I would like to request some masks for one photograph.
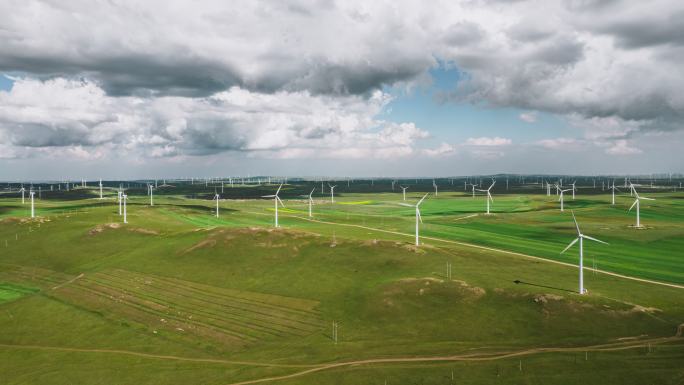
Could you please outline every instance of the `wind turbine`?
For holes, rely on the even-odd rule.
[[[34,200],[35,193],[32,189],[29,193],[31,202],[31,218],[33,218],[35,217]]]
[[[123,193],[122,195],[123,207],[123,223],[125,224],[129,223],[127,221],[127,207],[126,209],[127,194]]]
[[[261,197],[274,198],[275,210],[275,228],[279,227],[278,222],[278,203],[280,203],[282,207],[285,207],[278,195],[282,187],[282,182],[274,195],[269,195],[263,196]]]
[[[490,192],[494,185],[495,185],[496,181],[493,181],[493,182],[488,189],[485,190],[479,189],[476,191],[486,192],[486,196],[487,208],[486,214],[489,215],[490,213],[490,201],[493,202],[493,199]]]
[[[422,218],[420,214],[419,206],[423,201],[429,194],[430,193],[426,193],[418,202],[415,206],[410,204],[403,203],[399,203],[400,205],[410,207],[414,207],[415,209],[415,214],[416,218],[415,225],[415,246],[419,246],[420,242],[419,241],[419,222],[422,223]]]
[[[102,179],[100,179],[99,182],[99,186],[100,198],[98,199],[103,199],[103,190]]]
[[[475,189],[476,191],[475,187],[478,185],[470,183],[469,184],[472,188],[472,198],[475,198]]]
[[[26,191],[24,187],[22,186],[20,190],[19,191],[21,192],[22,196],[22,204],[25,204],[25,191]]]
[[[575,184],[576,184],[576,180],[571,184],[572,188],[572,199],[575,200],[575,191],[577,190]]]
[[[313,217],[312,216],[312,206],[313,202],[312,195],[315,190],[315,187],[310,193],[308,196],[308,200],[309,218]]]
[[[594,241],[605,244],[609,244],[595,238],[582,234],[579,227],[575,217],[574,212],[571,211],[573,216],[573,220],[577,231],[577,237],[560,253],[562,254],[579,241],[579,294],[585,294],[583,275],[583,240],[586,239]]]
[[[433,180],[433,186],[435,190],[435,196],[439,195],[438,194],[438,188],[437,183],[436,185],[434,178]]]
[[[406,201],[406,189],[408,189],[408,185],[407,187],[401,186],[400,186],[402,190],[403,196],[403,200]]]
[[[639,196],[639,195],[633,185],[630,185],[633,191],[633,193],[636,199],[628,211],[629,211],[636,206],[636,227],[638,228],[642,227],[640,224],[640,201],[643,200],[656,200],[652,198],[643,197]]]
[[[571,191],[571,189],[567,189],[563,190],[564,189],[559,189],[560,195],[559,194],[560,207],[560,211],[563,212],[564,210],[564,192]]]
[[[216,218],[219,218],[219,200],[220,198],[218,193],[216,193],[214,197],[214,198],[216,201]]]
[[[154,206],[153,197],[153,189],[154,189],[152,185],[148,185],[149,189],[150,201],[150,206]]]
[[[329,184],[331,196],[331,203],[334,203],[334,188],[338,185],[332,185],[332,186]]]
[[[612,191],[612,205],[615,205],[615,190],[619,190],[615,185],[614,180],[611,187],[609,187]]]

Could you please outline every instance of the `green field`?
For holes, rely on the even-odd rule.
[[[413,208],[401,206],[401,191],[390,192],[389,186],[337,187],[334,205],[327,194],[314,194],[313,218],[308,218],[307,193],[319,184],[294,183],[283,186],[278,230],[273,228],[273,201],[256,197],[273,193],[278,186],[241,186],[223,191],[219,219],[214,216],[213,192],[221,186],[187,185],[159,188],[152,208],[143,188],[131,188],[128,203],[128,224],[121,223],[113,189],[101,201],[87,188],[45,195],[36,205],[37,219],[28,218],[29,206],[14,194],[0,194],[0,377],[2,384],[229,384],[246,383],[309,384],[594,384],[684,384],[684,343],[680,327],[684,320],[684,193],[653,189],[642,193],[657,200],[642,203],[641,216],[645,229],[635,229],[629,194],[619,196],[614,207],[607,192],[581,186],[575,201],[566,196],[566,211],[561,213],[555,194],[548,198],[542,189],[521,185],[511,191],[495,190],[491,216],[483,215],[485,199],[455,186],[430,196],[422,205],[421,246],[413,246],[415,220]],[[576,236],[570,210],[574,210],[583,232],[610,244],[585,242],[585,284],[589,295],[577,295],[578,247],[559,253]],[[407,202],[415,203],[430,188],[428,184],[407,190]],[[332,322],[338,323],[338,342],[333,341]]]

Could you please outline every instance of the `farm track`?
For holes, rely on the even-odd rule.
[[[125,355],[153,359],[244,366],[286,368],[308,368],[291,374],[256,379],[227,384],[230,385],[246,385],[290,379],[299,377],[318,372],[347,367],[381,364],[442,362],[485,362],[548,353],[593,352],[608,352],[650,347],[649,346],[683,342],[682,333],[684,329],[684,324],[678,326],[675,336],[646,339],[641,339],[594,345],[571,347],[546,347],[504,351],[441,356],[426,356],[381,358],[314,364],[287,364],[205,358],[200,358],[144,353],[132,351],[111,349],[93,349],[36,345],[0,344],[0,348],[13,349],[39,350],[86,353],[113,354]]]

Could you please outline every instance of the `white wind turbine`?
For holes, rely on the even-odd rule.
[[[470,183],[468,184],[471,186],[472,190],[472,198],[475,198],[475,189],[476,191],[475,187],[478,185]]]
[[[415,224],[415,246],[419,246],[420,242],[419,241],[419,222],[422,223],[422,218],[420,214],[419,206],[423,201],[429,194],[430,193],[426,193],[423,198],[421,198],[415,206],[410,204],[403,203],[399,203],[400,205],[410,207],[414,207],[415,209],[415,217],[416,215]]]
[[[438,194],[438,187],[434,179],[433,180],[433,185],[435,192],[435,196],[439,195]]]
[[[99,182],[99,188],[100,198],[98,199],[103,199],[103,188],[102,179],[100,179]]]
[[[484,190],[483,189],[479,189],[476,191],[486,192],[486,197],[487,209],[486,214],[489,215],[490,213],[490,200],[493,204],[493,199],[491,194],[491,190],[495,184],[496,182],[497,181],[493,181],[493,182],[488,189]]]
[[[29,193],[31,202],[31,218],[34,218],[35,216],[35,212],[34,199],[35,193],[32,189]]]
[[[274,198],[275,210],[275,228],[279,227],[278,222],[278,203],[280,203],[282,207],[285,207],[278,195],[282,187],[282,183],[281,183],[275,194],[271,195],[262,196],[262,197],[269,198]]]
[[[150,206],[154,206],[153,197],[153,187],[150,183],[148,186],[149,190],[150,202]]]
[[[615,190],[619,190],[615,185],[614,180],[611,187],[609,187],[612,191],[612,205],[615,205]]]
[[[640,228],[642,227],[640,223],[640,201],[643,200],[656,200],[652,198],[643,197],[639,195],[633,185],[630,185],[633,191],[633,193],[636,199],[628,211],[631,211],[634,206],[636,206],[636,228]]]
[[[564,189],[559,189],[560,194],[559,195],[560,207],[560,211],[563,212],[564,210],[564,192],[571,191],[571,189],[567,189],[563,190]]]
[[[219,218],[219,203],[220,197],[218,193],[216,193],[214,197],[214,200],[216,200],[216,214],[215,212],[216,218]]]
[[[331,185],[329,184],[331,196],[331,203],[334,203],[334,188],[338,185]]]
[[[571,183],[572,189],[572,199],[575,200],[575,194],[576,190],[577,190],[575,185],[576,183],[576,181],[573,181],[572,185]]]
[[[314,193],[315,189],[314,187],[308,196],[308,204],[309,218],[313,217],[312,216],[312,206],[313,202],[312,195]]]
[[[22,204],[25,204],[25,191],[26,191],[24,187],[22,186],[20,190],[19,191],[21,192],[22,196]]]
[[[573,216],[573,220],[575,224],[577,232],[577,237],[560,253],[562,254],[579,241],[579,294],[585,294],[583,275],[583,240],[586,239],[594,241],[605,244],[609,244],[595,238],[582,234],[579,227],[575,217],[574,212],[571,211]]]
[[[404,187],[405,186],[400,186],[402,190],[403,196],[403,200],[406,201],[406,189],[408,189],[408,186]]]

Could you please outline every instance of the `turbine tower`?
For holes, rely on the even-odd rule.
[[[273,227],[279,227],[278,220],[278,203],[280,203],[282,207],[285,207],[278,195],[282,187],[282,183],[281,183],[275,194],[271,195],[262,196],[262,197],[269,198],[274,198],[275,212],[275,226]]]
[[[98,199],[103,199],[103,188],[102,179],[100,179],[99,182],[99,186],[100,198]]]
[[[577,231],[577,237],[560,253],[562,254],[579,241],[579,294],[585,294],[583,274],[583,240],[586,239],[594,241],[605,244],[609,244],[599,240],[582,234],[579,227],[575,217],[574,212],[571,211],[573,216],[573,220]]]
[[[414,205],[403,203],[399,203],[400,205],[410,207],[414,207],[415,209],[415,217],[416,215],[415,224],[415,245],[418,246],[420,245],[419,238],[419,222],[422,223],[422,218],[420,214],[419,206],[429,194],[430,193],[427,193],[420,199],[416,205]]]
[[[438,194],[438,187],[434,179],[433,180],[433,187],[435,191],[435,196],[439,195]]]
[[[35,212],[34,199],[35,193],[32,189],[29,193],[31,202],[31,218],[35,218]]]
[[[22,195],[22,204],[25,204],[25,191],[26,191],[24,187],[22,186],[20,190],[20,191]]]
[[[123,223],[125,224],[129,223],[127,221],[127,211],[126,206],[127,196],[124,192],[124,194],[122,194],[123,208]]]
[[[220,198],[218,193],[216,193],[214,197],[214,200],[216,200],[216,218],[219,218],[219,200]]]
[[[309,195],[308,196],[308,204],[309,218],[312,218],[312,206],[313,202],[312,195],[314,193],[315,189],[316,188],[312,189]]]
[[[401,186],[400,186],[402,190],[403,196],[403,201],[406,201],[406,189],[408,189],[408,185],[407,187]]]
[[[491,190],[495,184],[496,182],[497,181],[493,181],[493,182],[488,189],[484,190],[483,189],[479,189],[476,191],[486,192],[486,200],[487,206],[486,211],[486,215],[490,215],[490,200],[493,204],[493,199],[491,194]]]
[[[572,188],[572,200],[575,200],[575,193],[577,189],[576,188],[575,183],[576,185],[576,180],[571,184]]]

